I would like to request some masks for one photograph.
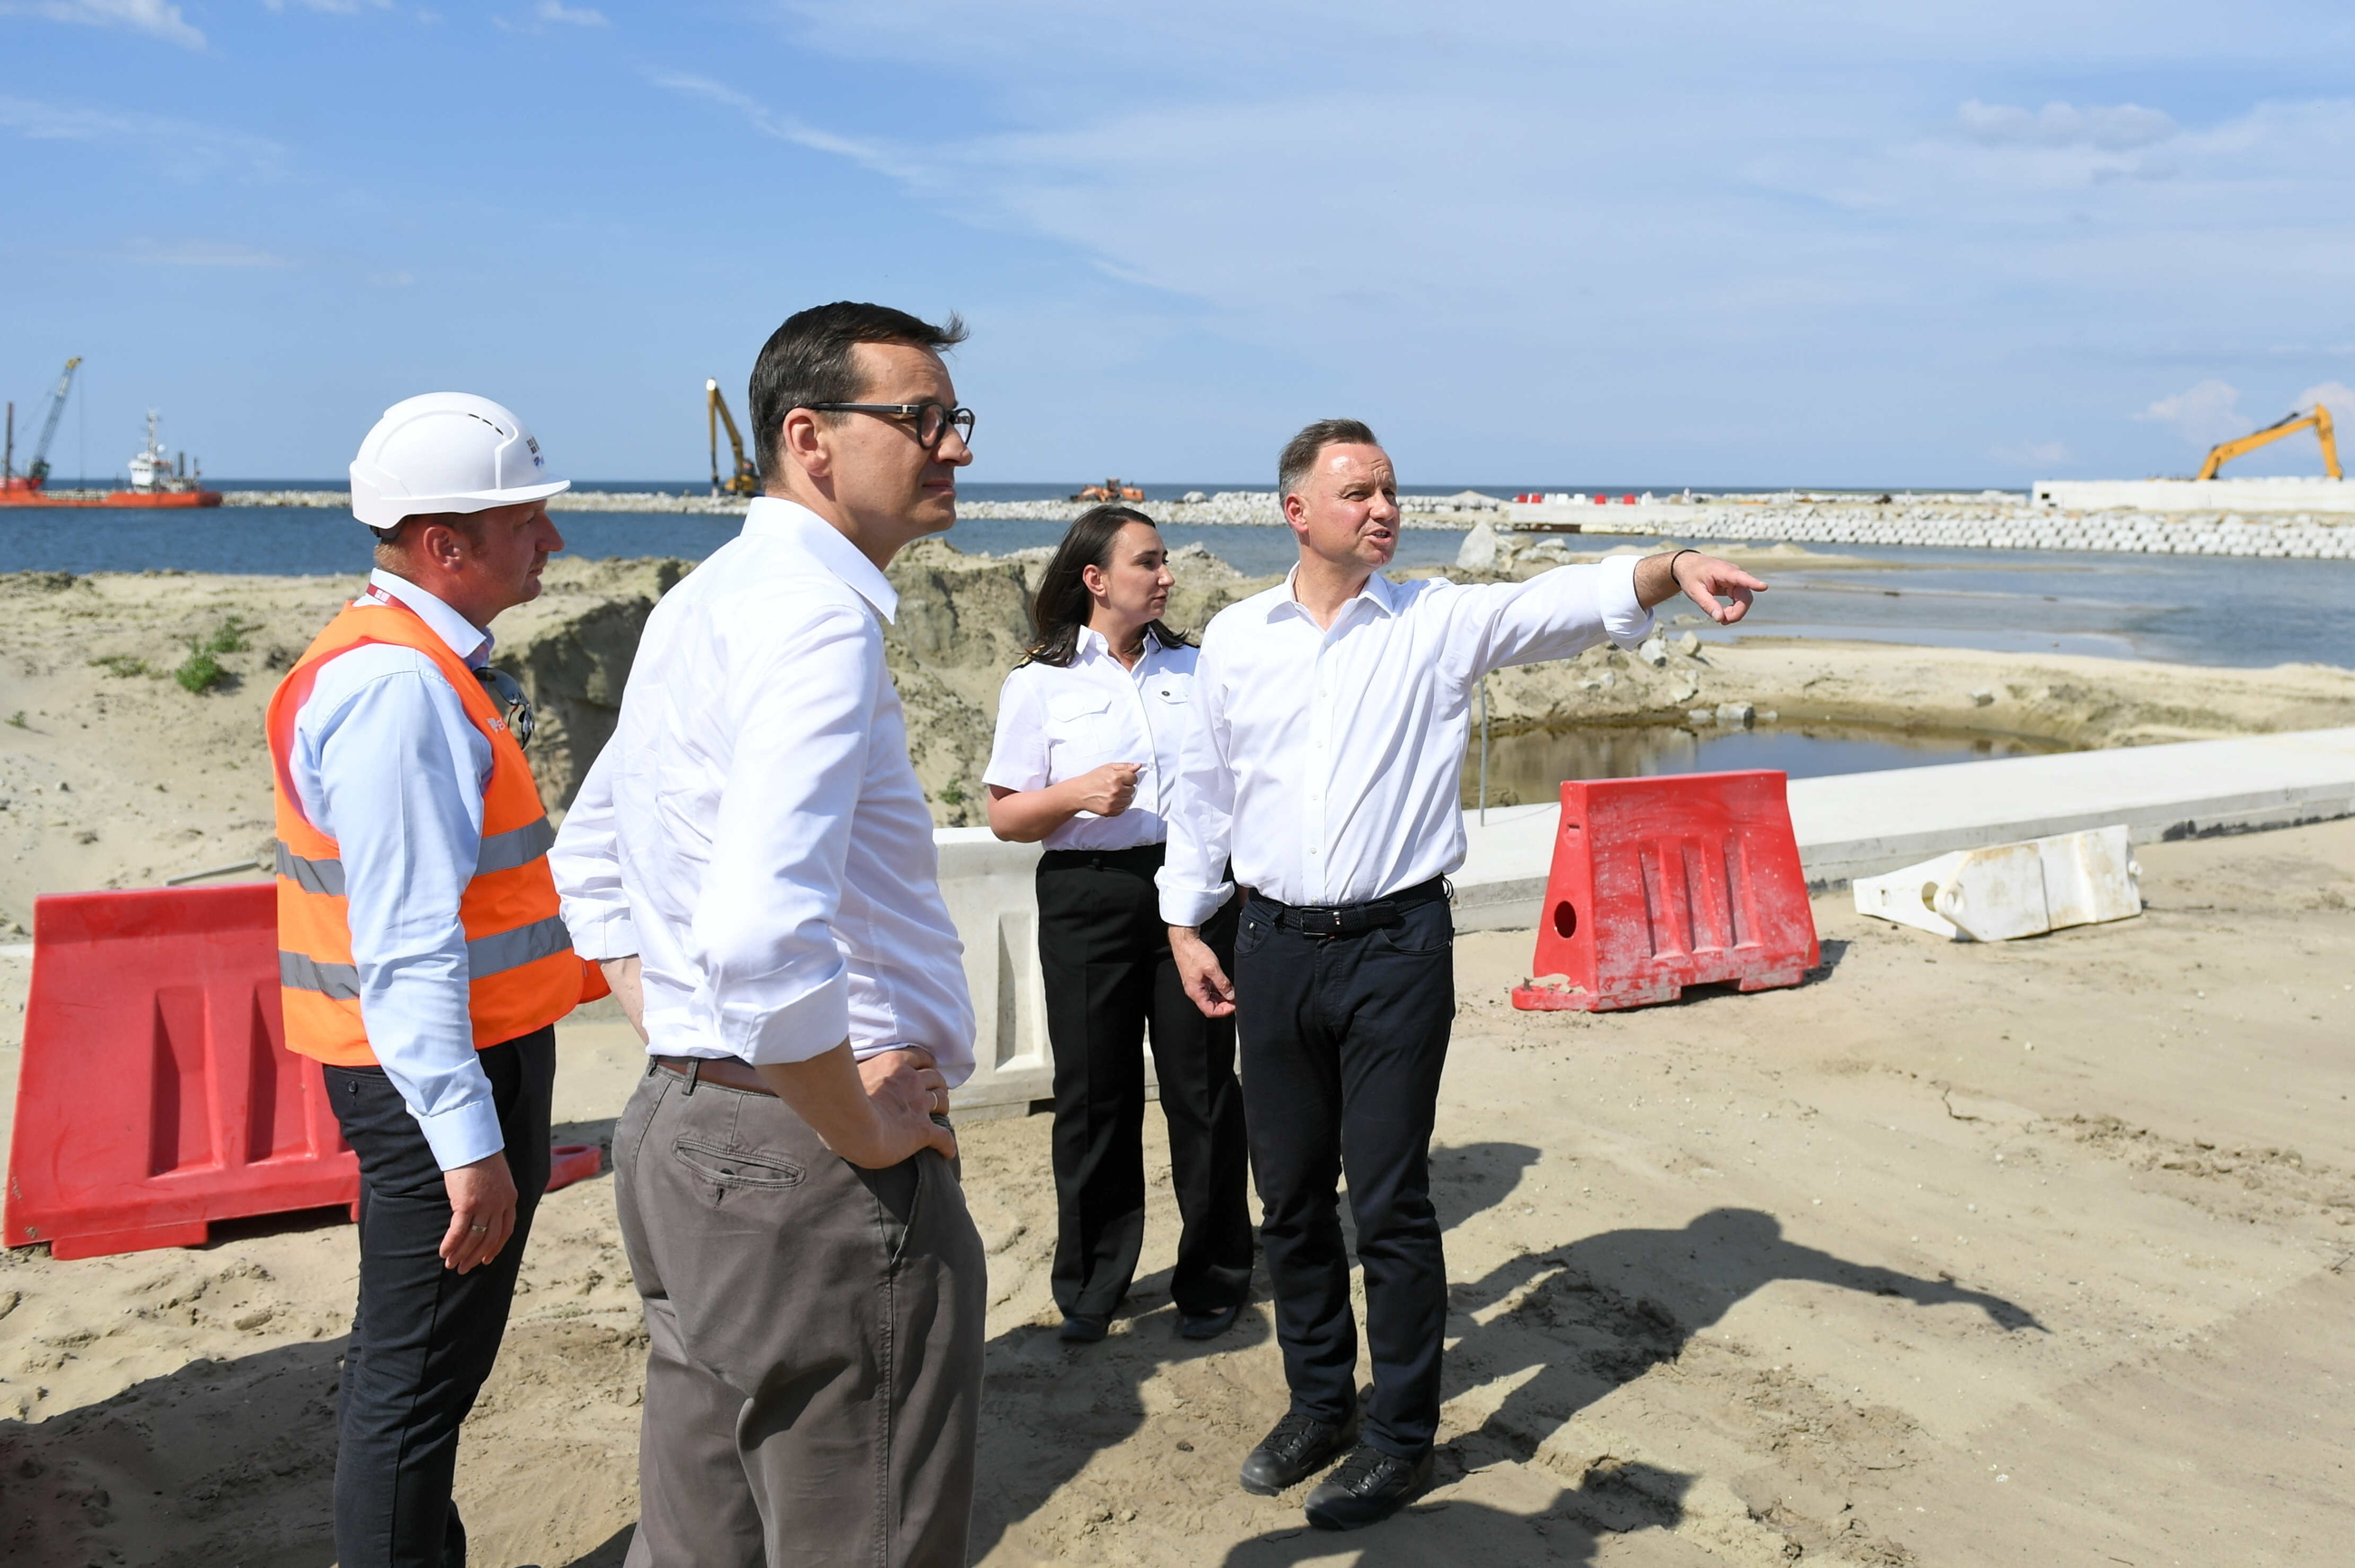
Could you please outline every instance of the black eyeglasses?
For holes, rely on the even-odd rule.
[[[937,402],[908,403],[825,402],[807,405],[815,411],[866,412],[880,416],[913,421],[919,444],[927,450],[936,449],[950,427],[954,426],[964,443],[970,445],[976,419],[974,411],[964,407],[948,407]]]
[[[509,727],[520,748],[528,748],[536,729],[536,715],[521,683],[506,672],[486,666],[474,668],[474,674],[485,691],[506,712]]]

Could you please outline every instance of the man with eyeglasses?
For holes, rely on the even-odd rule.
[[[336,1558],[353,1568],[464,1562],[466,1535],[451,1499],[461,1426],[496,1359],[536,1205],[549,1180],[554,1022],[605,983],[571,951],[546,854],[554,838],[523,751],[531,731],[519,684],[489,665],[493,618],[538,596],[546,559],[564,547],[546,501],[567,487],[514,413],[486,398],[446,392],[409,399],[386,411],[351,464],[353,511],[378,539],[368,587],[314,640],[272,696],[266,722],[274,775],[281,989],[286,1046],[322,1061],[329,1101],[359,1166],[357,1313],[343,1365],[334,1504]]]
[[[957,937],[938,887],[930,812],[911,764],[901,709],[885,664],[882,626],[897,607],[884,568],[913,539],[950,528],[972,428],[941,357],[964,332],[879,305],[840,303],[797,313],[762,347],[750,395],[762,485],[741,535],[702,564],[649,615],[612,741],[588,773],[554,851],[566,916],[584,954],[602,959],[652,1059],[614,1137],[618,1210],[650,1338],[640,1445],[641,1515],[628,1564],[963,1566],[972,1503],[986,1293],[985,1254],[962,1198],[947,1092],[973,1071],[974,1019]]]

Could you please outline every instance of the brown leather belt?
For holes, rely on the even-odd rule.
[[[736,1057],[696,1058],[655,1056],[650,1059],[654,1068],[664,1070],[688,1080],[688,1093],[700,1083],[710,1083],[741,1092],[777,1097],[753,1067]]]

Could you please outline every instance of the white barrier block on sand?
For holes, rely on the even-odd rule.
[[[2138,875],[2124,825],[1971,850],[1959,850],[1883,876],[1856,879],[1851,892],[1858,912],[1913,926],[1955,941],[2005,941],[2073,926],[2134,917],[2141,912]]]

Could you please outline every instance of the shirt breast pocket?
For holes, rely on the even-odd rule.
[[[1051,754],[1051,773],[1060,780],[1087,771],[1108,760],[1118,740],[1109,696],[1087,691],[1056,695],[1047,704],[1047,733]]]

